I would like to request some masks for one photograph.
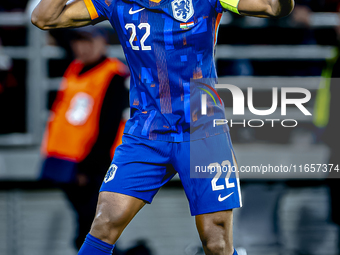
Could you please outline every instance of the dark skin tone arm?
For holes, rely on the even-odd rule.
[[[278,18],[283,17],[289,15],[292,11],[294,7],[294,0],[240,0],[238,7],[239,13],[242,15],[252,16],[266,18],[270,17],[274,17]]]
[[[40,2],[34,10],[32,14],[31,20],[33,24],[41,29],[46,30],[60,28],[80,27],[92,24],[90,15],[83,0],[76,0],[69,2],[66,0],[41,0]],[[288,15],[293,10],[294,4],[294,0],[239,0],[238,9],[241,15],[260,17],[266,18],[271,17],[282,17]]]
[[[41,29],[46,30],[60,28],[65,28],[80,27],[90,25],[92,21],[89,13],[83,0],[76,0],[69,2],[66,0],[41,0],[32,13],[31,20],[34,25]]]

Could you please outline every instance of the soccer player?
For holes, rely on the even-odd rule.
[[[48,29],[83,26],[96,23],[108,19],[116,31],[122,45],[131,73],[130,98],[131,118],[126,124],[122,144],[117,149],[113,160],[100,190],[96,215],[79,255],[97,255],[112,254],[115,243],[124,229],[145,203],[150,203],[158,190],[178,172],[189,202],[191,214],[196,217],[196,224],[206,255],[226,255],[237,254],[232,245],[232,209],[241,206],[238,178],[228,170],[225,178],[221,178],[221,167],[237,168],[227,125],[212,126],[212,118],[223,118],[224,106],[213,87],[217,76],[213,56],[219,22],[222,12],[227,10],[244,15],[263,17],[281,17],[289,14],[293,10],[294,0],[78,0],[67,2],[67,0],[42,0],[32,13],[32,23],[42,29]],[[220,169],[210,176],[202,167],[202,175],[196,175],[197,165]],[[196,104],[202,92],[208,97],[205,110]]]

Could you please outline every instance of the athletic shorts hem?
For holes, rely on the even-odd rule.
[[[224,208],[218,207],[220,208],[208,208],[200,210],[194,210],[196,211],[191,210],[191,216],[195,216],[205,214],[212,213],[216,212],[229,210],[234,209],[240,208],[243,206],[239,205],[237,206],[232,206]]]
[[[126,195],[139,199],[143,200],[145,203],[150,204],[152,203],[153,198],[147,198],[142,196],[141,193],[142,192],[138,192],[129,190],[122,190],[104,189],[100,189],[99,193],[100,192],[111,192]]]

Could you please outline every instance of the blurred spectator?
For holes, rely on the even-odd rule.
[[[326,84],[324,88],[329,92],[323,97],[325,102],[319,102],[325,104],[329,106],[329,112],[325,113],[327,119],[325,120],[324,125],[327,121],[327,124],[323,133],[322,139],[328,146],[330,150],[330,155],[328,163],[333,164],[333,169],[330,173],[328,183],[330,186],[331,203],[332,215],[332,219],[336,224],[340,225],[340,208],[338,205],[338,200],[337,195],[340,194],[340,173],[339,169],[340,165],[340,146],[339,148],[340,140],[339,134],[340,126],[339,111],[340,107],[340,103],[339,99],[340,95],[340,60],[339,56],[340,46],[340,26],[336,28],[337,33],[339,45],[337,47],[337,53],[335,58],[333,62],[327,67],[331,69],[329,73],[331,76],[324,82],[328,84]],[[334,167],[338,165],[338,172]]]
[[[71,45],[76,57],[65,72],[61,86],[52,108],[52,112],[46,130],[41,152],[46,156],[42,166],[41,180],[50,180],[58,184],[63,190],[76,211],[78,227],[75,245],[79,249],[89,231],[95,212],[99,188],[111,161],[110,152],[115,145],[115,141],[119,141],[120,137],[115,135],[121,131],[122,123],[121,119],[123,110],[127,105],[128,98],[127,91],[124,86],[124,81],[128,74],[128,68],[117,59],[110,59],[105,56],[106,46],[106,38],[104,33],[100,28],[88,27],[75,30]]]
[[[339,2],[339,0],[296,0],[295,2],[297,6],[305,6],[309,8],[310,8],[311,11],[316,12],[334,12],[339,11],[336,9],[340,7]]]
[[[339,0],[297,0],[295,1],[297,5],[301,5],[308,6],[312,11],[317,12],[338,12],[340,7],[340,5]]]
[[[292,13],[291,17],[294,25],[304,28],[305,29],[301,31],[303,34],[301,44],[316,44],[315,36],[314,31],[310,26],[310,18],[312,11],[310,7],[306,5],[296,5],[293,12]]]
[[[340,10],[340,4],[339,0],[322,0],[324,1],[319,1],[323,3],[323,11],[328,12],[339,12]]]
[[[338,225],[340,225],[340,210],[338,196],[340,193],[340,147],[339,148],[340,140],[339,132],[340,128],[340,121],[339,117],[340,101],[339,102],[340,93],[340,26],[335,28],[337,36],[338,44],[333,58],[328,60],[325,68],[323,71],[323,79],[317,94],[316,101],[314,123],[322,132],[321,138],[330,149],[330,156],[328,160],[328,164],[332,164],[332,170],[328,176],[327,182],[330,192],[331,214],[331,220]],[[338,241],[339,247],[340,252],[340,244]]]
[[[304,5],[296,5],[292,14],[292,19],[298,24],[302,25],[306,27],[309,27],[310,23],[310,13],[312,12],[310,8],[308,6]]]
[[[0,129],[0,134],[4,134],[17,132],[24,131],[23,118],[22,119],[24,105],[23,94],[23,86],[19,86],[18,82],[13,73],[12,59],[3,52],[1,48],[1,38],[0,41],[0,110],[0,123],[1,121]]]
[[[5,11],[3,12],[12,11],[24,11],[26,7],[28,1],[26,0],[2,0],[0,3],[0,12]]]

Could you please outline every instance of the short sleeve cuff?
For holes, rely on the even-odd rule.
[[[99,16],[97,11],[94,5],[91,0],[84,0],[84,2],[89,13],[92,20],[94,20],[98,18]]]

